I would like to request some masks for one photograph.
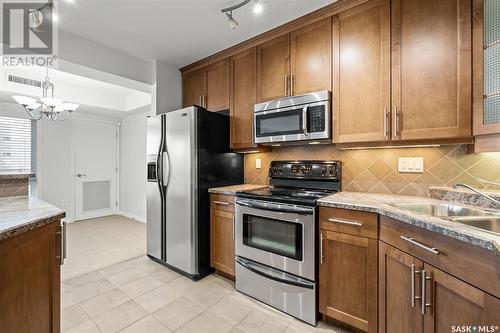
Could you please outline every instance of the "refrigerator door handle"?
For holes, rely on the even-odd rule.
[[[162,151],[162,185],[165,187],[167,187],[169,182],[170,176],[170,161],[169,157],[168,152],[164,151],[163,153]],[[165,181],[166,179],[166,183]]]
[[[162,157],[161,159],[162,154],[160,153],[158,153],[156,164],[156,177],[157,183],[161,186],[163,186],[163,181],[162,166]]]

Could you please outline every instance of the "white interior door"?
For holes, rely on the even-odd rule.
[[[117,139],[118,128],[117,123],[74,119],[74,144],[75,210],[75,219],[80,220],[116,214],[118,205],[117,198]]]

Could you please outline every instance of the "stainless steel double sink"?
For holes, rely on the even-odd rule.
[[[424,203],[415,202],[411,203],[395,203],[390,205],[399,209],[408,211],[423,215],[437,217],[459,223],[478,228],[489,232],[500,233],[500,211],[492,211],[466,207],[447,203]]]

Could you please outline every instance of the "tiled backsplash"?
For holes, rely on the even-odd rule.
[[[427,196],[427,190],[429,186],[440,185],[450,185],[454,183],[464,183],[479,188],[500,189],[498,186],[481,183],[477,178],[500,183],[500,153],[467,154],[465,145],[418,148],[399,148],[352,150],[339,150],[330,145],[310,145],[305,146],[273,147],[271,152],[251,154],[245,155],[245,182],[252,184],[267,184],[269,163],[274,160],[339,160],[343,162],[343,190],[348,191]],[[398,163],[398,157],[424,157],[424,173],[399,173],[397,169]],[[262,161],[262,169],[256,169],[254,161],[259,157]]]

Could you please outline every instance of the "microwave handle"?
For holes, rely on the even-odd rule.
[[[307,118],[308,112],[308,106],[304,106],[303,110],[302,111],[302,128],[304,135],[309,136],[308,127],[308,116]]]

